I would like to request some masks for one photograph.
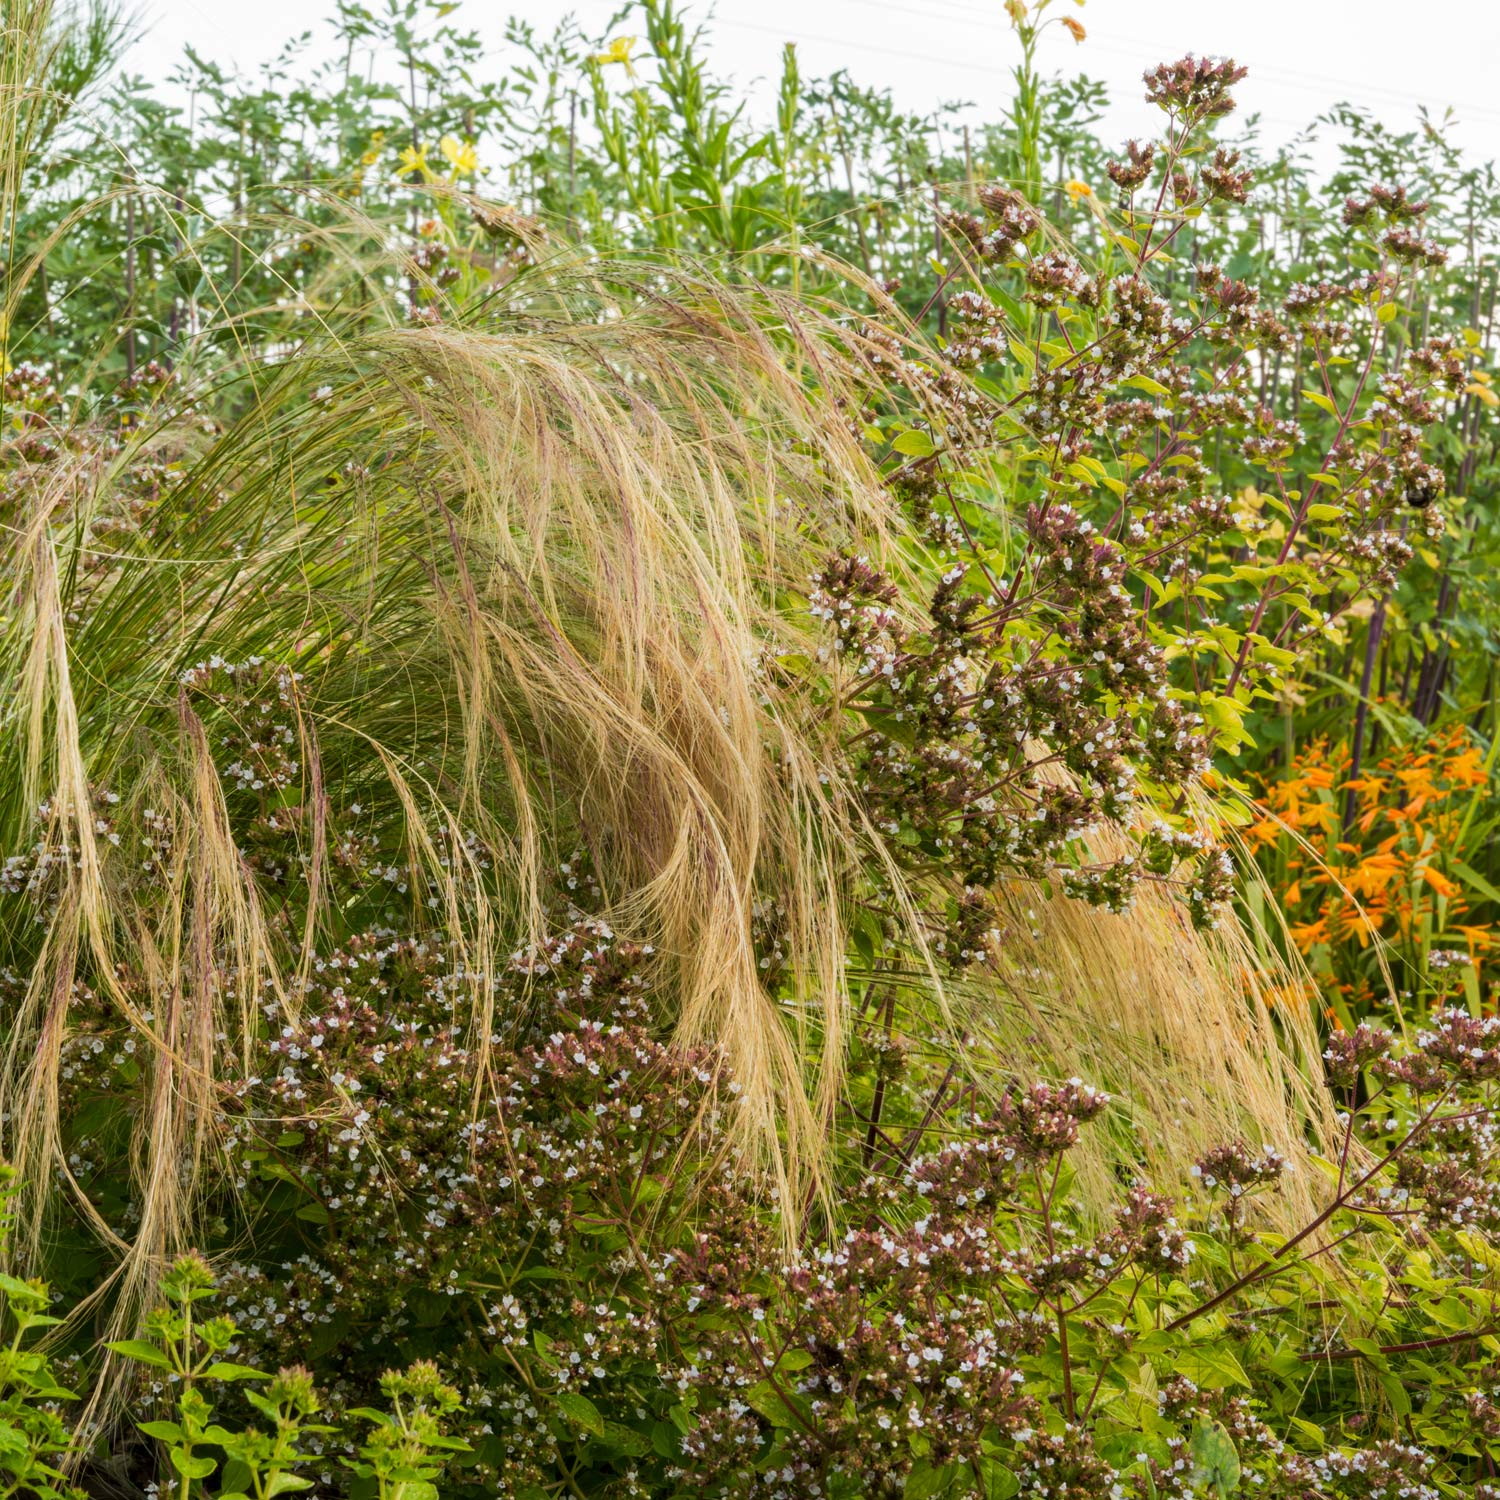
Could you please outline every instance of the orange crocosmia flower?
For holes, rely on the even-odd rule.
[[[1341,936],[1354,937],[1362,949],[1368,947],[1371,939],[1383,926],[1388,913],[1383,907],[1375,906],[1362,909],[1350,906],[1340,914]]]
[[[1286,889],[1283,894],[1283,906],[1290,907],[1298,904],[1301,898],[1300,881],[1293,881]]]
[[[1420,831],[1420,816],[1426,799],[1418,799],[1417,803],[1410,806],[1384,808],[1383,812],[1387,821],[1400,829],[1409,824],[1413,831]]]
[[[1431,757],[1423,757],[1410,766],[1396,771],[1396,776],[1409,795],[1414,794],[1431,795],[1437,791],[1434,776],[1436,769],[1431,763]]]
[[[1302,771],[1302,778],[1309,787],[1315,789],[1332,789],[1335,779],[1334,771],[1330,767],[1318,766],[1309,766]]]
[[[1282,814],[1283,821],[1289,826],[1299,831],[1317,832],[1326,835],[1331,833],[1337,817],[1337,811],[1333,804],[1320,800],[1294,800],[1289,802]]]
[[[1267,817],[1258,820],[1245,828],[1243,836],[1255,852],[1267,845],[1274,844],[1283,832],[1283,824],[1275,818]]]
[[[1454,930],[1463,934],[1471,962],[1477,963],[1482,955],[1488,952],[1497,940],[1492,929],[1459,924],[1455,924]]]
[[[1481,756],[1477,748],[1472,747],[1447,763],[1444,769],[1444,776],[1457,787],[1471,787],[1483,785],[1487,780]]]
[[[1330,801],[1320,801],[1311,806],[1309,813],[1309,820],[1324,835],[1330,835],[1337,826],[1339,817],[1338,808]]]
[[[1444,874],[1429,865],[1424,865],[1418,872],[1421,878],[1441,896],[1451,899],[1462,894],[1462,887]]]
[[[1350,891],[1359,896],[1369,898],[1383,893],[1402,872],[1402,858],[1393,852],[1384,854],[1380,853],[1369,855],[1347,873],[1343,881]]]
[[[1311,922],[1300,924],[1292,924],[1289,929],[1291,937],[1301,952],[1306,955],[1316,944],[1329,942],[1331,937],[1327,917],[1320,917]]]
[[[1302,1010],[1317,993],[1317,986],[1315,982],[1302,980],[1271,987],[1264,992],[1263,999],[1268,1008],[1280,1008],[1294,1010]]]

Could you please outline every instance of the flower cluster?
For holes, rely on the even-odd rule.
[[[739,1088],[716,1053],[654,1036],[654,955],[578,909],[593,888],[581,858],[560,879],[571,914],[547,941],[481,976],[459,952],[422,936],[373,931],[321,954],[289,995],[265,991],[260,1034],[222,1093],[224,1191],[207,1207],[225,1246],[215,1317],[193,1323],[221,1360],[312,1372],[327,1428],[299,1428],[300,1457],[335,1494],[347,1464],[377,1463],[380,1441],[353,1453],[329,1436],[389,1393],[389,1366],[453,1392],[443,1417],[452,1441],[429,1460],[446,1493],[521,1498],[573,1476],[588,1494],[647,1497],[690,1487],[714,1498],[906,1493],[943,1482],[954,1496],[984,1495],[1017,1479],[1033,1494],[1188,1498],[1213,1465],[1233,1463],[1275,1500],[1355,1500],[1369,1475],[1450,1475],[1490,1408],[1478,1380],[1446,1405],[1434,1398],[1421,1444],[1402,1447],[1360,1426],[1367,1404],[1357,1381],[1328,1392],[1330,1442],[1314,1451],[1276,1418],[1277,1383],[1317,1359],[1340,1371],[1360,1352],[1319,1315],[1287,1325],[1288,1295],[1331,1296],[1327,1279],[1288,1280],[1299,1258],[1362,1236],[1418,1256],[1383,1340],[1393,1348],[1448,1338],[1446,1302],[1488,1275],[1471,1237],[1500,1231],[1500,1030],[1460,1009],[1438,1012],[1407,1049],[1369,1025],[1329,1040],[1327,1072],[1352,1109],[1341,1179],[1306,1230],[1270,1243],[1244,1205],[1278,1187],[1288,1163],[1268,1145],[1233,1141],[1203,1154],[1189,1200],[1133,1183],[1104,1217],[1076,1200],[1069,1153],[1108,1116],[1110,1098],[1080,1080],[952,1089],[913,1040],[880,1025],[842,1129],[863,1141],[843,1156],[839,1217],[811,1214],[790,1253],[777,1224],[775,1195],[733,1142]],[[61,1102],[78,1177],[109,1224],[128,1231],[130,1207],[106,1190],[100,1109],[130,1107],[145,1079],[100,996],[78,997],[80,1037]],[[125,990],[149,1017],[150,991],[127,976]],[[147,1340],[170,1340],[177,1324],[151,1322]],[[171,1399],[170,1383],[153,1380],[143,1399]],[[1269,1373],[1265,1328],[1278,1329]]]

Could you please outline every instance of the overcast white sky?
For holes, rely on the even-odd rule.
[[[1107,123],[1120,136],[1151,131],[1153,113],[1140,101],[1142,68],[1190,50],[1229,55],[1252,69],[1238,93],[1243,111],[1260,111],[1268,139],[1286,138],[1339,98],[1369,105],[1393,128],[1410,128],[1422,103],[1439,113],[1451,105],[1459,121],[1453,137],[1478,159],[1500,158],[1500,0],[1090,0],[1082,10],[1059,0],[1059,11],[1081,19],[1090,35],[1076,51],[1058,27],[1051,30],[1044,63],[1046,71],[1075,65],[1108,83],[1115,104]],[[1016,56],[1000,0],[719,0],[689,6],[692,15],[712,17],[712,50],[718,67],[746,86],[775,73],[782,43],[797,41],[805,73],[824,74],[845,66],[860,83],[892,88],[900,105],[920,111],[942,100],[968,99],[993,116],[1006,98],[1006,71]],[[146,34],[130,61],[131,70],[162,77],[187,43],[220,61],[251,69],[304,29],[324,36],[331,0],[139,0]],[[617,0],[462,0],[460,15],[499,51],[507,15],[520,14],[544,31],[571,11],[587,29],[603,28]]]

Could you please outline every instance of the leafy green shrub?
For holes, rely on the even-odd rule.
[[[72,1448],[72,1430],[61,1414],[61,1405],[75,1399],[74,1393],[62,1386],[46,1353],[35,1347],[35,1332],[57,1325],[60,1320],[48,1313],[52,1298],[45,1282],[0,1273],[0,1295],[3,1299],[0,1350],[0,1496],[26,1495],[43,1500],[75,1500],[77,1493],[56,1464]],[[8,1251],[13,1224],[14,1178],[10,1168],[0,1165],[0,1252]]]
[[[283,1368],[273,1377],[220,1356],[236,1339],[236,1324],[227,1315],[195,1316],[195,1309],[215,1296],[214,1276],[201,1256],[187,1255],[176,1262],[160,1284],[166,1302],[147,1318],[143,1338],[112,1343],[111,1351],[153,1372],[153,1393],[171,1399],[176,1418],[142,1421],[139,1430],[165,1447],[171,1494],[185,1500],[194,1495],[222,1500],[274,1500],[274,1496],[315,1488],[313,1479],[295,1471],[321,1461],[329,1450],[344,1449],[335,1462],[379,1500],[436,1500],[443,1455],[466,1450],[466,1444],[445,1434],[446,1421],[460,1406],[458,1393],[443,1382],[431,1362],[416,1362],[404,1371],[387,1370],[379,1377],[379,1389],[390,1409],[357,1408],[344,1412],[342,1429],[316,1420],[322,1405],[311,1374],[305,1368]],[[212,1402],[216,1386],[240,1385],[240,1400],[271,1427],[221,1425]],[[361,1441],[354,1438],[360,1424],[370,1424]]]
[[[868,1166],[840,1182],[844,1228],[813,1229],[788,1256],[768,1189],[729,1144],[723,1106],[735,1087],[707,1055],[661,1045],[643,1029],[640,954],[585,919],[543,952],[516,960],[538,1010],[534,1042],[490,1056],[495,1090],[464,1133],[464,1073],[481,1065],[445,1027],[441,954],[430,953],[421,985],[398,978],[411,953],[340,954],[302,1029],[274,1044],[281,1135],[254,1140],[252,1089],[234,1154],[244,1189],[277,1181],[326,1208],[299,1263],[240,1264],[214,1291],[202,1262],[184,1261],[165,1282],[170,1303],[122,1353],[144,1360],[178,1415],[146,1424],[179,1474],[258,1497],[301,1486],[299,1469],[426,1486],[445,1494],[670,1496],[1178,1496],[1256,1492],[1289,1499],[1479,1494],[1500,1448],[1500,1146],[1500,1023],[1446,1010],[1407,1048],[1367,1025],[1330,1042],[1328,1073],[1345,1106],[1344,1152],[1326,1164],[1318,1210],[1289,1235],[1267,1230],[1261,1210],[1288,1168],[1275,1152],[1235,1142],[1204,1155],[1185,1198],[1134,1185],[1102,1225],[1078,1201],[1068,1155],[1110,1102],[1080,1082],[1009,1088],[992,1108],[907,1057],[885,1081],[900,1098]],[[223,1414],[239,1390],[274,1432],[247,1434]],[[253,1364],[307,1360],[323,1392],[294,1370],[261,1388]],[[422,1362],[397,1379],[385,1366],[432,1354],[452,1391]],[[357,1454],[349,1432],[361,1419],[378,1423]],[[382,1391],[395,1409],[376,1416],[362,1405]],[[230,1381],[222,1406],[204,1392]],[[213,1294],[224,1313],[195,1312]]]

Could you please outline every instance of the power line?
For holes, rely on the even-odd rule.
[[[993,79],[997,77],[1002,65],[993,66],[966,62],[949,57],[912,51],[906,48],[886,48],[869,43],[802,32],[796,33],[780,28],[716,16],[715,25],[760,33],[793,43],[814,43],[907,60],[926,62],[966,72],[981,73]],[[1268,123],[1281,125],[1293,130],[1302,130],[1309,123],[1261,113],[1260,118]]]
[[[1250,64],[1253,76],[1280,82],[1286,87],[1319,94],[1327,98],[1341,90],[1364,96],[1380,96],[1389,101],[1417,106],[1432,101],[1412,92],[1366,82],[1257,62]],[[957,0],[932,0],[932,4],[920,8],[887,0],[845,0],[864,10],[874,9],[931,21],[935,6],[942,6],[954,22],[1004,38],[1013,34],[1010,27],[996,21],[992,10],[968,6]],[[1174,49],[1152,49],[1135,42],[1090,29],[1085,46],[1149,64],[1161,60]],[[905,49],[882,49],[840,38],[836,44],[973,70],[983,70],[981,65],[961,63],[949,57],[915,53]],[[1441,102],[1467,115],[1500,122],[1500,107],[1448,99]],[[751,30],[753,23],[734,21],[716,15],[710,24],[728,24]],[[834,38],[803,38],[834,43]],[[761,27],[769,32],[777,28]]]

